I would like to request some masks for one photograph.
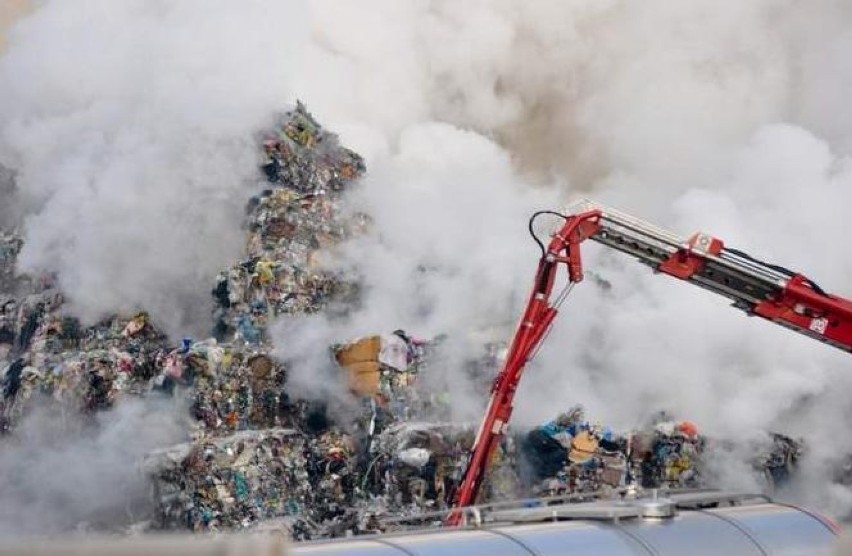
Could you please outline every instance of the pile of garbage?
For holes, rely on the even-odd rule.
[[[289,517],[289,530],[311,539],[366,525],[369,516],[388,515],[411,505],[412,499],[397,496],[396,486],[407,480],[397,473],[408,473],[396,455],[401,442],[395,439],[400,425],[416,414],[403,400],[417,399],[415,380],[393,385],[390,398],[381,388],[351,392],[363,410],[348,423],[336,425],[324,405],[288,396],[285,368],[257,347],[246,344],[241,348],[211,340],[194,343],[169,356],[167,366],[177,369],[169,374],[192,387],[193,442],[161,451],[150,458],[145,470],[159,486],[155,494],[156,515],[154,526],[168,528],[187,526],[193,530],[218,530],[253,526],[264,519]],[[195,465],[190,455],[199,452],[242,453],[245,442],[266,443],[274,431],[278,450],[249,460],[218,457],[215,465]],[[250,480],[251,495],[244,505],[210,500],[214,483],[222,495],[237,484],[232,480],[235,475],[250,477],[242,469],[250,460],[264,488],[256,488]],[[400,367],[392,372],[415,376],[424,353],[402,341],[403,331],[374,337],[391,338],[397,347],[405,346],[392,363]],[[453,442],[454,480],[459,480],[459,454],[472,443],[472,434],[465,442]],[[339,354],[350,346],[372,344],[371,338],[332,347],[330,352]],[[434,497],[420,497],[415,505],[423,509],[432,508]],[[352,372],[341,366],[341,381]],[[283,465],[290,475],[275,471]],[[292,473],[302,478],[294,483]],[[450,496],[443,496],[443,508]],[[441,460],[447,465],[448,453]]]
[[[263,140],[265,187],[247,203],[245,258],[219,274],[212,292],[215,306],[213,339],[191,344],[173,359],[176,377],[192,387],[191,412],[196,421],[193,443],[165,451],[183,457],[166,459],[170,464],[146,467],[157,485],[166,485],[155,498],[158,527],[171,528],[185,526],[193,530],[216,530],[248,527],[271,518],[298,516],[288,527],[294,536],[308,538],[339,520],[353,503],[354,485],[349,468],[355,463],[353,443],[348,435],[328,428],[325,412],[307,400],[292,399],[286,390],[287,369],[269,355],[270,346],[265,332],[272,319],[284,314],[311,313],[322,310],[333,300],[353,295],[353,287],[322,268],[320,254],[358,230],[363,218],[343,219],[338,198],[345,185],[361,176],[366,168],[360,156],[340,145],[334,135],[324,131],[300,102],[295,109],[283,115],[276,131]],[[213,458],[215,465],[193,465],[192,453],[245,453],[247,441],[253,451],[251,456]],[[220,485],[214,493],[210,484]]]
[[[362,479],[365,491],[382,500],[384,507],[392,509],[395,515],[423,511],[448,509],[456,489],[461,480],[469,451],[473,444],[475,431],[472,427],[449,423],[430,423],[410,421],[397,423],[387,428],[369,447],[370,460]]]
[[[291,429],[268,429],[263,431],[242,431],[225,436],[208,438],[201,442],[187,443],[152,452],[145,460],[142,468],[151,476],[155,497],[160,503],[155,526],[162,529],[217,530],[247,527],[251,522],[288,513],[296,514],[304,507],[310,493],[303,438]]]
[[[769,432],[771,443],[769,449],[760,450],[753,464],[754,468],[761,471],[768,491],[772,492],[784,486],[793,478],[800,461],[806,450],[804,439],[795,439],[789,436],[775,432]]]
[[[85,414],[111,408],[123,394],[141,395],[156,387],[154,378],[160,373],[169,350],[166,339],[152,327],[143,312],[130,319],[111,318],[83,330],[78,321],[62,313],[63,296],[56,289],[47,288],[37,293],[32,293],[20,299],[6,297],[2,317],[2,342],[6,361],[0,413],[4,430],[9,430],[25,415],[29,405],[37,401],[57,403]]]
[[[27,401],[36,393],[75,404],[86,410],[108,409],[122,393],[146,394],[155,390],[173,394],[176,388],[189,388],[196,392],[193,412],[208,431],[221,428],[230,431],[251,426],[273,426],[284,378],[283,370],[265,355],[264,332],[269,319],[284,313],[315,312],[346,285],[317,267],[318,252],[343,239],[350,229],[339,214],[337,196],[344,186],[364,173],[364,161],[316,123],[302,104],[281,116],[277,130],[265,138],[262,148],[268,160],[263,167],[265,188],[248,203],[246,258],[221,274],[213,291],[217,314],[214,339],[197,342],[187,339],[178,347],[158,332],[146,313],[112,317],[87,329],[63,311],[63,294],[54,287],[52,276],[23,276],[15,273],[15,263],[24,241],[15,230],[0,231],[0,369],[5,369],[1,417],[7,429],[24,413]]]
[[[701,450],[702,441],[692,423],[667,420],[653,423],[647,429],[618,435],[611,428],[588,422],[582,405],[575,405],[552,421],[530,431],[521,438],[521,475],[525,484],[531,487],[534,493],[548,496],[566,494],[593,494],[606,495],[614,489],[631,484],[638,484],[646,488],[658,488],[662,486],[696,486],[698,476],[695,471]]]
[[[116,315],[87,328],[63,310],[64,300],[52,277],[16,275],[15,262],[24,242],[13,230],[0,231],[0,432],[11,435],[36,403],[53,403],[84,415],[108,411],[127,397],[168,396],[186,404],[187,442],[152,452],[139,467],[153,484],[152,528],[209,531],[240,529],[279,522],[296,540],[373,532],[386,528],[383,519],[445,510],[451,505],[467,464],[475,433],[474,425],[442,422],[448,408],[442,394],[424,389],[422,379],[436,359],[442,339],[423,340],[399,329],[329,346],[329,364],[336,364],[358,410],[337,422],[321,401],[294,398],[289,391],[287,366],[272,357],[267,328],[279,316],[342,309],[358,300],[358,285],[329,271],[322,258],[338,244],[369,226],[368,216],[343,213],[339,196],[366,171],[363,160],[320,126],[300,103],[259,143],[265,160],[259,173],[262,191],[250,199],[246,212],[246,255],[215,278],[211,294],[214,326],[209,339],[184,338],[178,345],[160,332],[148,314]],[[609,427],[588,423],[580,405],[536,429],[506,436],[492,460],[480,501],[532,495],[577,494],[606,497],[622,486],[703,486],[702,460],[707,444],[692,423],[661,417],[640,431],[618,434]],[[791,474],[802,446],[778,434],[773,450],[758,463],[778,483]],[[489,342],[481,360],[472,362],[466,371],[485,398],[506,346]]]
[[[19,234],[14,230],[4,231],[0,228],[0,291],[7,293],[14,293],[18,288],[19,277],[15,274],[15,264],[18,255],[23,245],[23,241]]]
[[[706,439],[699,434],[696,425],[689,421],[679,421],[665,419],[654,424],[652,429],[632,436],[631,461],[638,461],[642,486],[646,488],[696,488],[702,486],[701,475],[701,458],[706,446]]]
[[[221,275],[213,291],[217,320],[213,338],[197,342],[187,337],[177,346],[159,331],[146,313],[114,316],[87,328],[64,312],[64,299],[50,275],[30,276],[17,274],[14,267],[24,241],[15,230],[0,230],[0,418],[0,430],[11,434],[36,403],[52,403],[82,414],[110,410],[125,396],[171,396],[186,401],[189,439],[199,444],[245,431],[292,427],[306,430],[311,416],[311,402],[289,398],[285,385],[287,369],[268,355],[271,347],[264,336],[267,320],[283,313],[317,312],[338,292],[348,291],[347,285],[317,267],[318,254],[364,223],[358,215],[346,221],[339,215],[338,196],[344,186],[365,172],[362,158],[338,144],[337,138],[317,124],[302,104],[282,115],[277,129],[265,138],[261,147],[268,159],[259,175],[264,190],[248,202],[246,258]],[[316,445],[315,439],[305,439],[306,444]]]
[[[751,472],[767,493],[782,487],[795,475],[799,462],[806,450],[804,442],[779,433],[771,432],[765,434],[767,443],[749,440],[737,445],[732,441],[709,438],[699,433],[698,427],[692,421],[675,419],[665,412],[660,412],[639,429],[616,433],[612,428],[586,422],[582,405],[576,405],[553,420],[518,437],[521,450],[518,470],[525,493],[543,496],[571,494],[607,497],[630,485],[647,489],[684,489],[707,488],[713,485],[714,471],[710,462],[731,457],[737,452],[748,451],[751,455]]]
[[[268,182],[266,188],[248,202],[246,224],[248,236],[245,258],[218,275],[213,293],[217,305],[215,337],[219,340],[233,336],[235,340],[257,345],[265,341],[265,330],[270,320],[282,314],[311,313],[323,310],[332,299],[348,300],[357,293],[355,286],[322,269],[320,254],[363,228],[367,220],[363,214],[344,218],[340,210],[339,195],[346,185],[362,176],[366,168],[360,156],[339,144],[336,136],[324,130],[299,102],[295,109],[285,114],[276,133],[267,136],[263,143],[266,160],[263,170]]]

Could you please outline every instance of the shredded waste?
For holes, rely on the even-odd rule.
[[[277,317],[341,310],[358,301],[358,284],[329,271],[322,261],[336,246],[370,227],[368,215],[343,213],[340,196],[366,172],[364,160],[322,127],[300,103],[258,142],[265,161],[258,173],[263,189],[246,204],[246,256],[211,279],[214,326],[209,339],[184,338],[178,345],[159,331],[149,314],[115,315],[87,328],[63,310],[64,297],[51,276],[21,276],[14,268],[24,240],[17,229],[0,230],[0,442],[11,439],[34,405],[48,403],[85,416],[107,412],[128,397],[164,396],[182,401],[189,424],[185,443],[152,452],[138,465],[152,489],[151,514],[144,527],[160,530],[218,531],[275,526],[299,540],[372,533],[389,529],[400,516],[430,515],[450,508],[476,434],[475,424],[445,422],[447,401],[421,385],[443,340],[419,338],[401,329],[328,345],[329,359],[361,413],[357,419],[337,423],[323,400],[299,399],[289,393],[287,365],[273,357],[268,328]],[[507,435],[494,458],[480,501],[568,494],[607,498],[629,484],[646,488],[706,486],[702,457],[713,445],[693,423],[662,414],[638,430],[620,432],[588,420],[582,407],[576,405],[540,427]],[[769,488],[779,488],[792,476],[805,447],[801,441],[774,433],[770,447],[753,462]],[[499,367],[500,344],[484,344],[482,363],[465,370],[482,388],[482,400]]]

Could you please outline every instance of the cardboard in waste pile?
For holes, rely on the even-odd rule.
[[[365,362],[351,363],[345,366],[347,373],[347,379],[349,388],[356,396],[367,397],[375,396],[380,393],[381,371],[381,365],[376,361],[367,361]]]
[[[370,362],[378,362],[379,354],[381,347],[381,337],[377,335],[356,340],[338,349],[335,354],[338,363],[343,366],[347,366],[352,364]]]
[[[356,340],[337,349],[334,356],[339,365],[345,370],[349,388],[356,396],[371,397],[377,395],[380,390],[381,365],[378,360],[381,347],[381,337],[377,335]]]

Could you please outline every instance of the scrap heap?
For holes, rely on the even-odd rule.
[[[285,313],[317,312],[338,293],[349,291],[341,282],[318,267],[317,252],[344,238],[350,228],[339,215],[338,200],[341,189],[364,172],[362,158],[339,145],[335,136],[322,129],[301,104],[281,117],[279,128],[262,143],[268,160],[263,169],[265,189],[248,203],[248,242],[245,259],[221,275],[213,292],[217,319],[215,338],[196,342],[188,338],[176,346],[157,330],[147,313],[113,317],[87,328],[63,312],[63,297],[50,276],[23,276],[15,274],[15,263],[24,241],[13,230],[0,232],[0,430],[11,434],[36,403],[57,403],[82,415],[108,410],[127,396],[172,396],[186,401],[190,443],[179,449],[163,451],[170,457],[150,459],[144,468],[160,487],[154,523],[164,527],[188,527],[194,530],[243,527],[266,517],[295,513],[321,522],[329,516],[328,492],[321,501],[325,475],[341,472],[338,466],[325,460],[353,452],[348,436],[312,426],[317,412],[308,401],[291,399],[285,389],[286,369],[268,355],[265,329],[269,318]],[[354,217],[352,230],[363,224],[364,218]],[[173,504],[175,487],[181,492],[179,505]],[[196,457],[213,451],[219,458]],[[221,457],[221,452],[233,455],[233,460]],[[311,497],[302,492],[310,484]],[[236,502],[229,505],[225,492]]]
[[[446,400],[420,390],[420,375],[427,371],[440,341],[425,342],[401,330],[330,346],[330,358],[337,363],[353,397],[364,409],[360,419],[336,425],[320,403],[289,396],[286,367],[271,357],[267,326],[280,315],[316,312],[357,301],[358,287],[325,270],[320,255],[370,224],[366,215],[342,215],[339,195],[366,170],[362,159],[322,128],[301,104],[282,117],[274,133],[263,138],[262,191],[247,203],[245,257],[216,277],[213,290],[215,328],[211,339],[196,341],[186,338],[177,347],[158,331],[148,314],[114,316],[88,328],[63,312],[63,297],[50,276],[18,276],[13,267],[24,242],[14,231],[0,231],[0,432],[11,434],[35,402],[56,403],[84,415],[111,409],[126,396],[170,396],[186,401],[189,441],[151,453],[141,467],[154,484],[153,528],[200,531],[238,529],[278,520],[296,539],[373,532],[382,528],[381,520],[396,515],[410,515],[448,508],[462,476],[475,432],[471,426],[423,422],[446,414]],[[700,461],[704,443],[693,428],[661,419],[646,431],[618,436],[604,427],[585,424],[550,442],[543,436],[507,436],[497,453],[483,491],[483,499],[502,499],[518,495],[575,493],[600,494],[632,482],[648,486],[701,484]],[[790,470],[800,451],[781,437],[763,465],[777,481]],[[502,345],[489,343],[486,356],[468,370],[474,382],[486,390],[498,367]],[[533,474],[524,470],[533,461]]]
[[[276,131],[263,139],[265,189],[249,201],[246,212],[247,241],[245,258],[217,276],[214,290],[215,339],[191,344],[175,361],[177,374],[190,371],[193,385],[192,413],[196,420],[195,442],[167,452],[181,457],[153,458],[146,467],[156,484],[169,485],[157,499],[160,527],[186,526],[193,530],[213,530],[245,527],[273,517],[297,516],[289,529],[310,535],[339,521],[353,501],[355,446],[351,436],[328,423],[322,407],[304,400],[291,399],[286,390],[286,369],[271,357],[266,330],[271,320],[281,315],[318,312],[335,300],[346,301],[355,288],[322,268],[319,254],[359,230],[366,220],[362,217],[343,218],[339,205],[339,194],[365,171],[363,160],[320,126],[301,104],[283,116]],[[212,459],[210,465],[197,465],[197,453],[229,455]]]
[[[197,420],[193,443],[162,452],[145,467],[158,488],[156,526],[211,530],[246,527],[268,518],[287,518],[287,528],[299,539],[370,530],[377,514],[395,512],[413,502],[392,487],[406,481],[400,474],[411,473],[393,453],[381,452],[387,427],[418,417],[429,404],[418,396],[417,377],[427,364],[430,345],[399,330],[331,347],[331,358],[341,366],[341,380],[347,380],[354,399],[362,401],[363,417],[345,425],[333,424],[321,404],[290,398],[286,386],[286,369],[268,356],[269,346],[266,330],[270,320],[283,314],[310,313],[327,308],[334,300],[343,305],[357,294],[357,287],[322,269],[320,253],[362,229],[369,221],[362,214],[344,218],[338,204],[340,192],[364,171],[363,161],[320,127],[301,104],[285,116],[277,133],[264,141],[266,188],[248,203],[246,258],[218,275],[212,294],[215,300],[215,339],[189,344],[166,358],[169,379],[193,386],[192,414]],[[417,508],[432,507],[435,497],[419,497]],[[275,450],[266,449],[271,431],[275,432]],[[457,447],[453,466],[456,478],[460,472]],[[201,452],[208,464],[197,463]],[[442,492],[443,505],[450,499]]]
[[[143,312],[130,319],[116,317],[105,320],[84,330],[76,319],[64,315],[62,311],[63,299],[61,293],[46,284],[20,298],[8,296],[3,299],[3,310],[0,316],[0,365],[5,368],[0,414],[4,430],[9,431],[26,413],[29,406],[38,401],[57,404],[86,413],[109,409],[125,394],[139,395],[161,387],[154,380],[170,350],[166,338],[155,330]]]
[[[755,450],[757,456],[753,464],[754,468],[761,471],[767,485],[767,489],[771,492],[783,487],[791,480],[795,473],[799,463],[806,450],[804,439],[795,439],[789,436],[775,432],[768,433],[770,443],[769,447],[761,447]]]
[[[289,511],[296,512],[306,503],[310,495],[304,441],[301,435],[290,429],[268,429],[261,432],[245,431],[222,437],[210,437],[201,442],[187,443],[156,451],[146,458],[143,467],[154,479],[154,496],[160,503],[156,526],[164,529],[217,530],[247,527],[256,521],[282,515]],[[282,492],[290,493],[289,497],[280,496]]]
[[[23,239],[13,230],[4,231],[0,229],[0,289],[4,292],[16,292],[19,288],[19,278],[15,273],[14,265],[18,255],[23,245]]]
[[[230,338],[252,344],[262,344],[268,320],[283,314],[310,313],[322,310],[332,299],[350,296],[354,287],[321,268],[320,252],[331,247],[358,230],[367,220],[362,214],[346,220],[340,214],[339,195],[347,184],[361,176],[365,170],[364,162],[356,153],[340,145],[335,135],[323,130],[301,104],[283,117],[277,133],[266,138],[263,144],[266,158],[263,168],[268,187],[249,201],[247,208],[248,239],[245,259],[218,275],[213,293],[217,305],[215,334],[218,339]]]
[[[413,421],[396,423],[385,430],[370,447],[371,460],[363,479],[364,489],[382,500],[383,506],[395,514],[431,509],[436,510],[446,509],[451,502],[451,496],[460,480],[466,455],[472,446],[475,432],[472,428],[450,423],[426,423]]]
[[[191,388],[196,392],[193,412],[205,429],[231,431],[261,423],[274,424],[285,372],[279,366],[256,358],[267,351],[263,337],[268,318],[283,313],[319,311],[345,285],[317,267],[317,252],[344,237],[347,231],[338,215],[337,198],[344,185],[364,173],[362,158],[339,145],[335,136],[323,130],[301,104],[282,117],[278,131],[265,141],[267,188],[249,203],[247,258],[220,276],[213,293],[217,303],[216,340],[192,343],[191,339],[176,347],[157,331],[146,313],[113,317],[86,329],[77,320],[62,313],[63,294],[53,287],[52,276],[16,276],[15,261],[24,241],[13,230],[0,232],[0,369],[5,370],[0,415],[0,424],[5,431],[21,417],[32,395],[64,401],[88,411],[111,408],[121,393],[145,394],[157,390],[171,395],[176,387]]]
[[[652,424],[650,428],[634,435],[632,439],[633,461],[639,465],[637,477],[641,477],[641,485],[646,488],[658,488],[665,486],[673,488],[684,487],[701,487],[701,456],[705,449],[706,439],[698,433],[697,427],[689,421],[676,421],[664,416]]]

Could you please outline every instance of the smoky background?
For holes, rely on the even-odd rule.
[[[450,339],[442,365],[431,367],[435,383],[452,392],[454,418],[475,421],[485,403],[457,369],[478,354],[484,338],[509,339],[529,289],[538,251],[524,229],[533,210],[559,208],[578,196],[589,196],[683,234],[706,231],[755,256],[805,272],[827,290],[847,296],[852,260],[843,254],[851,224],[838,213],[852,201],[852,117],[843,94],[852,80],[852,7],[842,0],[725,2],[519,1],[434,1],[184,2],[83,0],[73,3],[49,0],[9,12],[4,53],[0,63],[0,164],[15,174],[14,187],[0,176],[0,218],[21,224],[27,241],[19,262],[21,272],[55,271],[72,312],[86,322],[144,307],[171,336],[204,335],[210,326],[209,290],[216,272],[241,254],[243,205],[258,186],[255,134],[280,110],[302,98],[321,122],[367,159],[368,175],[344,202],[374,218],[373,231],[328,256],[329,267],[358,277],[364,286],[361,308],[342,320],[318,316],[281,321],[274,330],[275,354],[291,362],[294,391],[326,398],[343,397],[326,349],[333,342],[400,328],[424,338],[446,333]],[[545,421],[565,406],[582,401],[593,419],[628,429],[662,408],[699,423],[705,433],[750,443],[770,428],[807,439],[809,450],[791,497],[839,516],[848,511],[849,490],[827,472],[852,446],[846,430],[851,382],[846,355],[763,322],[741,318],[720,299],[650,273],[630,260],[589,245],[585,264],[611,286],[579,286],[521,386],[515,415],[519,426]],[[107,467],[131,469],[120,435],[105,434],[93,441],[99,452],[119,454]],[[38,496],[5,486],[4,507],[29,509]],[[746,464],[723,468],[726,484],[754,484]],[[48,457],[24,447],[4,448],[4,457],[29,461]],[[84,513],[86,482],[62,511]],[[89,453],[71,442],[56,445],[71,458]]]

